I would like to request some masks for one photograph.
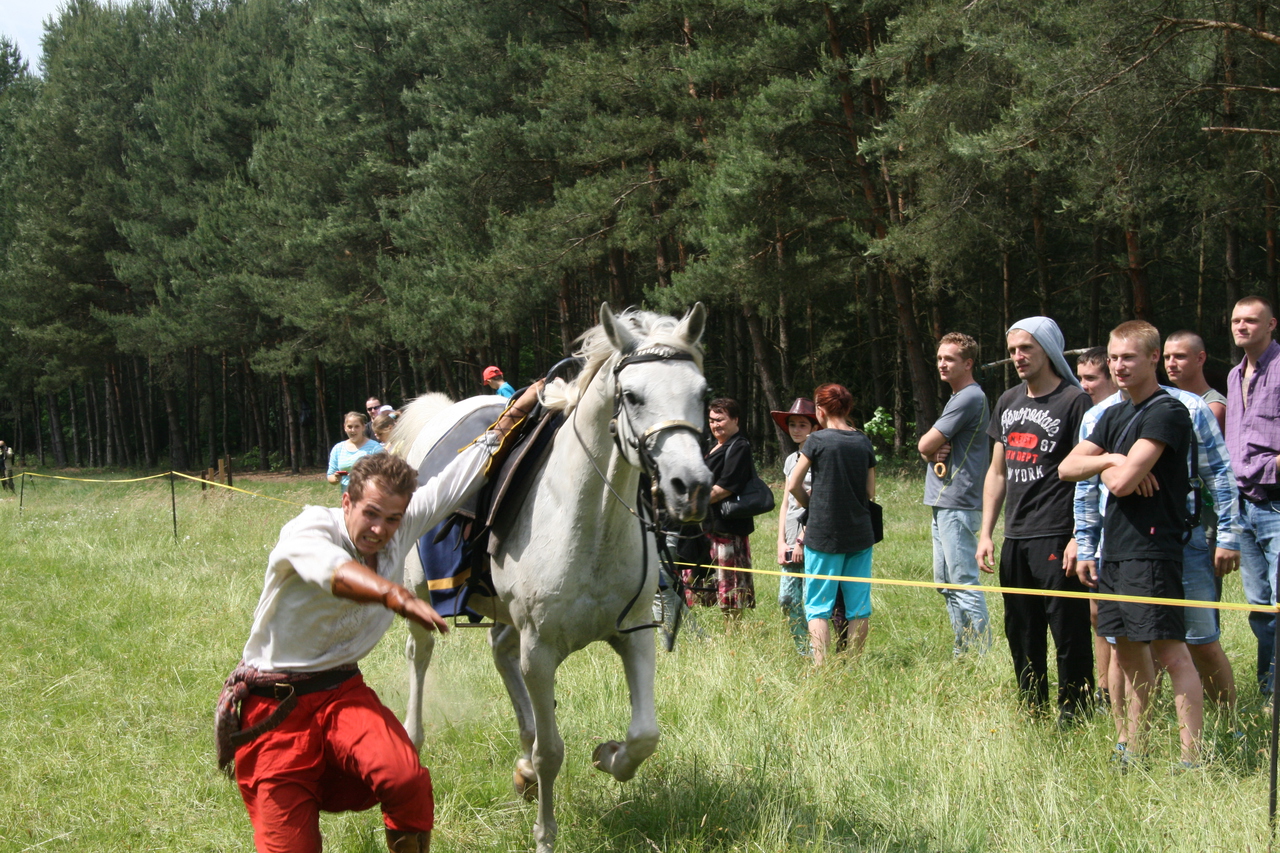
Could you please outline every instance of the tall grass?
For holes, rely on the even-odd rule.
[[[871,639],[864,657],[815,670],[795,654],[776,604],[776,578],[758,576],[759,608],[728,630],[713,611],[696,613],[706,637],[682,633],[676,654],[658,654],[657,705],[663,736],[658,753],[624,786],[589,768],[592,747],[626,730],[627,702],[621,667],[609,648],[596,646],[569,659],[560,671],[557,699],[567,756],[556,794],[564,851],[1136,851],[1262,850],[1267,847],[1266,723],[1256,711],[1243,714],[1244,740],[1230,737],[1231,722],[1210,710],[1206,727],[1211,763],[1202,771],[1173,776],[1176,738],[1167,696],[1156,721],[1153,754],[1144,771],[1118,776],[1109,763],[1114,730],[1103,715],[1067,732],[1019,713],[1001,623],[1001,601],[989,596],[997,642],[987,656],[954,660],[942,598],[930,589],[875,588]],[[211,707],[223,678],[239,657],[261,583],[265,555],[294,507],[178,483],[179,540],[172,538],[167,482],[112,486],[42,481],[28,486],[22,515],[12,497],[0,499],[0,762],[0,851],[249,851],[252,835],[236,790],[213,766]],[[480,631],[457,630],[440,644],[429,680],[425,758],[437,784],[437,851],[532,850],[533,808],[510,793],[516,745],[510,710]],[[873,564],[878,576],[927,579],[931,571],[927,521],[918,481],[885,478],[880,485],[889,530]],[[364,664],[367,679],[397,712],[405,705],[404,628],[398,624]],[[382,851],[377,810],[323,818],[328,851]],[[1251,675],[1254,643],[1242,614],[1226,614],[1223,641],[1237,670],[1245,709],[1258,706]],[[237,483],[292,501],[332,502],[332,490],[316,478]],[[771,568],[775,528],[763,518],[753,541],[758,566]],[[1241,601],[1239,581],[1231,578],[1226,595]]]

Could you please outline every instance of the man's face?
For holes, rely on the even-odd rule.
[[[1090,397],[1093,404],[1098,404],[1115,392],[1115,386],[1103,365],[1090,362],[1077,363],[1076,370],[1082,388]]]
[[[813,430],[815,425],[812,420],[807,417],[798,415],[792,415],[787,418],[787,424],[788,432],[793,442],[798,445],[802,444],[808,436]]]
[[[342,495],[342,507],[347,531],[358,552],[364,556],[371,556],[381,550],[398,529],[401,524],[410,499],[410,495],[399,495],[384,491],[377,479],[366,483],[361,499],[353,501],[349,492]]]
[[[1178,387],[1197,382],[1201,378],[1206,354],[1201,350],[1194,350],[1189,340],[1175,340],[1165,341],[1163,352],[1165,370],[1171,382]]]
[[[1138,341],[1112,337],[1109,342],[1108,349],[1109,364],[1114,381],[1120,389],[1132,390],[1155,378],[1156,366],[1159,359],[1159,352],[1146,352]]]
[[[937,353],[937,367],[940,378],[943,382],[949,382],[967,377],[972,374],[973,363],[972,359],[966,359],[961,356],[961,349],[957,344],[946,343],[939,345]]]
[[[1027,381],[1034,381],[1040,378],[1049,365],[1049,360],[1047,354],[1030,333],[1019,329],[1009,333],[1007,337],[1008,352],[1020,379]]]
[[[1257,303],[1245,303],[1234,308],[1231,319],[1231,327],[1234,343],[1243,349],[1252,349],[1264,347],[1276,326],[1276,320],[1265,306]]]
[[[377,411],[381,406],[381,401],[377,398],[369,398],[366,403],[366,412],[371,420],[376,415]]]

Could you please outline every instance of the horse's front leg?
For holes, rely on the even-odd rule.
[[[499,623],[489,630],[489,640],[495,664],[507,690],[516,718],[522,754],[517,758],[513,781],[516,792],[528,800],[535,800],[538,794],[537,779],[531,759],[535,736],[533,711],[529,695],[521,672],[519,631],[513,626]]]
[[[630,696],[631,708],[631,721],[625,742],[609,741],[600,744],[593,753],[593,766],[620,781],[627,781],[633,777],[640,764],[655,752],[659,738],[654,703],[655,645],[651,631],[643,630],[617,636],[609,642],[622,659]]]
[[[409,620],[409,628],[405,651],[408,666],[409,686],[405,723],[405,729],[414,745],[420,749],[424,739],[424,730],[422,716],[423,693],[425,674],[431,662],[435,644],[435,635]],[[417,548],[413,548],[405,560],[405,585],[413,589],[419,597],[429,599],[429,594]]]
[[[529,631],[521,636],[521,669],[534,714],[535,732],[532,754],[533,767],[538,781],[538,817],[534,827],[537,853],[552,853],[558,828],[554,813],[554,783],[563,762],[564,748],[563,741],[558,731],[555,708],[555,673],[564,656],[540,642],[535,632]]]

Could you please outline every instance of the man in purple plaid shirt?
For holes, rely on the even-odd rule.
[[[1226,442],[1241,495],[1241,578],[1248,603],[1273,606],[1276,602],[1275,575],[1280,554],[1280,486],[1277,468],[1280,456],[1280,346],[1271,339],[1277,324],[1273,306],[1267,300],[1251,295],[1236,303],[1230,320],[1234,343],[1243,349],[1246,358],[1229,373],[1226,420]],[[1258,642],[1257,675],[1261,693],[1268,697],[1273,691],[1275,652],[1275,615],[1255,612],[1249,614],[1249,622]]]

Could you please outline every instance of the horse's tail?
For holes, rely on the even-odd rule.
[[[389,442],[391,452],[406,458],[409,463],[416,467],[422,462],[421,458],[410,458],[417,437],[431,420],[454,403],[445,393],[429,392],[416,398],[407,405],[398,417]]]

